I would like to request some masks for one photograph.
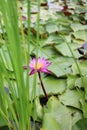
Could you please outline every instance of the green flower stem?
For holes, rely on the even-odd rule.
[[[38,72],[38,75],[40,82],[42,89],[47,100],[48,100],[48,95],[47,94],[44,86],[41,78],[40,72]]]

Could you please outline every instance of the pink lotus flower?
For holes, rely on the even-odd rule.
[[[51,63],[52,62],[47,62],[49,61],[44,58],[40,58],[40,56],[36,61],[36,58],[31,59],[29,66],[31,70],[30,75],[34,74],[37,69],[37,72],[42,72],[50,74],[52,72],[47,69],[49,65],[50,67]]]
[[[31,59],[29,66],[24,66],[25,69],[30,68],[31,70],[30,74],[28,75],[31,75],[35,73],[36,70],[38,72],[38,76],[41,84],[42,89],[47,100],[48,100],[48,95],[47,94],[44,86],[41,78],[40,72],[42,72],[50,74],[52,72],[47,69],[49,65],[50,67],[51,63],[52,62],[47,62],[49,61],[44,58],[40,58],[40,56],[37,60],[36,58]]]

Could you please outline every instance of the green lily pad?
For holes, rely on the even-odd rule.
[[[50,71],[52,71],[57,77],[66,76],[68,76],[66,75],[71,73],[71,66],[73,63],[73,58],[72,60],[70,59],[65,59],[67,58],[63,59],[59,61],[59,59],[55,59],[55,63],[54,61],[50,67],[49,66]]]
[[[67,79],[67,85],[69,89],[73,89],[75,86],[75,81],[77,80],[77,76],[75,75],[69,75]]]
[[[75,124],[78,120],[82,118],[82,114],[78,111],[76,109],[70,108],[67,107],[60,103],[58,99],[54,97],[52,97],[48,100],[47,107],[46,109],[45,107],[45,114],[49,114],[49,118],[50,116],[54,118],[55,118],[59,125],[60,125],[60,129],[63,130],[70,130],[73,124]]]
[[[83,118],[85,119],[82,119],[77,122],[75,123],[77,124],[74,124],[71,130],[87,130],[87,118]]]
[[[82,75],[87,75],[87,60],[84,61],[80,63],[78,63],[78,65],[80,69]],[[76,64],[73,64],[72,67],[73,74],[79,74],[80,73],[78,69]]]
[[[44,77],[43,82],[45,87],[48,94],[62,94],[66,89],[66,80],[62,79],[58,79],[54,77],[50,76],[45,78]]]
[[[52,76],[47,76],[49,77],[42,78],[42,81],[44,85],[46,91],[48,95],[56,94],[60,94],[64,92],[66,88],[66,80],[62,79],[58,79]],[[35,93],[36,91],[36,96],[44,96],[44,95],[40,82],[38,78],[38,74],[37,76],[36,85],[36,89]],[[33,99],[34,97],[34,95],[32,94],[34,87],[35,87],[33,83],[34,83],[34,75],[31,75],[30,78],[30,99]]]
[[[46,29],[48,33],[52,33],[58,31],[58,28],[56,24],[47,24],[46,27]]]
[[[54,34],[50,34],[48,38],[47,39],[46,41],[45,39],[44,46],[49,45],[59,44],[63,42],[64,42],[62,38],[60,37],[62,36],[58,36]]]
[[[61,102],[65,105],[70,106],[81,109],[80,102],[81,97],[78,91],[76,90],[68,90],[63,94],[58,96],[60,101]],[[80,90],[79,89],[79,91],[80,91]]]
[[[78,22],[79,23],[73,23],[72,22],[71,27],[75,33],[77,31],[86,30],[87,29],[87,25],[83,25]]]
[[[82,82],[82,79],[81,78],[77,78],[77,80],[75,82],[75,86],[78,86],[79,88],[83,88],[84,86]],[[87,82],[87,77],[83,77],[83,81],[85,85],[86,88]]]
[[[52,57],[56,58],[58,56],[58,52],[56,51],[55,50],[52,46],[46,46],[42,48],[41,47],[41,51],[39,48],[38,53],[38,57],[43,57],[47,59],[50,58],[54,58]],[[35,55],[36,54],[36,50],[34,49],[31,54],[31,55]]]
[[[57,120],[56,122],[56,119],[50,114],[45,114],[43,120],[43,125],[42,126],[43,130],[60,130],[60,126],[59,125]]]
[[[73,57],[69,49],[69,48],[66,43],[61,43],[63,44],[56,45],[55,47],[57,50],[61,55],[69,57]],[[77,44],[73,43],[72,44],[68,43],[71,48],[73,52],[75,57],[78,58],[81,56],[77,50],[78,46]]]
[[[81,40],[87,41],[87,30],[83,30],[81,31],[77,31],[72,34],[74,35],[76,39],[83,39]]]

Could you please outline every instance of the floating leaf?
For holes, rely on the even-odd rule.
[[[86,30],[87,29],[87,25],[83,25],[78,22],[79,23],[75,22],[77,23],[73,23],[72,22],[71,27],[75,33],[77,31]]]
[[[75,109],[71,108],[69,108],[60,103],[57,98],[53,97],[51,97],[48,102],[47,104],[47,108],[45,108],[45,114],[49,114],[49,117],[51,117],[55,118],[59,125],[60,125],[60,129],[63,130],[70,130],[73,124],[77,122],[78,120],[82,118],[82,116],[80,112]]]
[[[52,65],[48,68],[58,77],[64,76],[71,73],[71,68],[70,68],[73,63],[73,59],[71,60],[67,58],[66,60],[66,58],[64,59],[61,61],[60,61],[57,59],[56,58],[54,63],[52,63]]]
[[[63,44],[56,45],[55,47],[60,54],[64,56],[71,57],[72,57],[72,55],[69,48],[66,43],[61,43]],[[78,58],[81,56],[77,50],[78,46],[77,44],[73,43],[72,44],[68,43],[73,52],[75,57]]]
[[[75,86],[78,86],[79,88],[83,88],[84,86],[82,82],[82,79],[80,78],[78,78],[75,82]],[[87,82],[87,77],[83,77],[83,82],[84,82],[86,88]]]
[[[72,34],[74,35],[76,39],[83,39],[81,40],[87,41],[87,30],[83,30],[81,31],[77,31]]]
[[[84,61],[80,63],[78,63],[78,65],[80,69],[82,75],[87,75],[87,60]],[[73,64],[72,67],[73,74],[79,74],[79,71],[76,64]]]
[[[81,108],[80,103],[81,96],[80,95],[78,91],[76,90],[67,90],[63,95],[59,95],[59,98],[60,102],[61,102],[65,105],[75,107],[80,109]],[[80,90],[79,89],[79,91],[80,91]]]
[[[82,119],[77,122],[76,122],[75,126],[74,124],[71,130],[87,130],[87,118],[83,118],[85,119]]]
[[[43,130],[60,130],[60,128],[58,122],[59,121],[55,121],[57,120],[50,114],[45,114],[43,120],[43,125],[42,126]]]
[[[75,87],[75,82],[77,78],[77,76],[75,75],[69,75],[67,79],[67,84],[68,88],[72,89],[73,88]]]
[[[66,80],[62,79],[58,79],[54,77],[50,76],[45,78],[44,77],[43,82],[45,87],[48,94],[61,94],[65,91],[66,87]]]
[[[58,31],[58,28],[56,24],[47,24],[46,27],[46,29],[48,33],[52,33]]]
[[[50,76],[47,77],[43,78],[42,79],[42,80],[44,84],[44,86],[48,95],[56,94],[60,94],[64,92],[66,88],[66,80],[62,79],[58,79],[54,77]],[[44,96],[44,94],[42,90],[42,88],[40,84],[40,82],[38,78],[38,74],[37,76],[36,87],[36,96]],[[33,94],[32,96],[32,90],[34,86],[33,85],[34,79],[34,75],[30,76],[30,99],[35,97],[34,96]]]

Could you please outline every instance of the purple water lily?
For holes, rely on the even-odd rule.
[[[32,58],[34,59],[31,59],[29,66],[31,70],[30,75],[34,74],[37,69],[37,72],[42,72],[50,74],[51,72],[47,69],[49,65],[50,67],[51,63],[52,62],[47,62],[49,61],[44,58],[38,58],[36,61],[36,58]]]
[[[44,87],[41,77],[40,72],[42,72],[46,73],[51,74],[51,72],[52,71],[48,70],[48,68],[51,64],[51,62],[50,62],[44,58],[40,58],[40,56],[38,59],[34,58],[30,60],[30,62],[29,66],[24,66],[25,69],[30,68],[30,70],[31,70],[29,75],[31,75],[35,73],[37,71],[38,72],[38,76],[40,81],[40,83],[42,87],[42,89],[47,100],[48,100],[48,96]]]

